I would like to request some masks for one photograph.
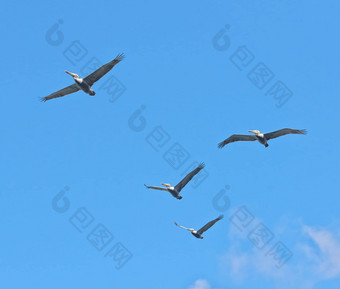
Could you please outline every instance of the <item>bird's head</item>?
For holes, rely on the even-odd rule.
[[[66,73],[70,75],[75,79],[77,79],[75,78],[79,79],[79,76],[76,74],[71,72],[65,71]]]
[[[247,131],[256,135],[259,135],[260,133],[260,131],[258,130],[249,130]]]
[[[171,186],[170,184],[162,183],[160,184],[168,188],[172,187]]]

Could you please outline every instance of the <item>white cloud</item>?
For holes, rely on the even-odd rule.
[[[316,246],[305,245],[304,247],[306,255],[309,259],[315,263],[316,274],[317,273],[324,279],[328,279],[338,277],[340,276],[340,242],[333,233],[324,229],[316,229],[311,227],[305,226],[303,231],[306,233]]]
[[[222,257],[221,266],[223,271],[227,277],[237,283],[248,283],[249,280],[260,278],[273,283],[273,288],[297,288],[310,289],[320,282],[340,277],[340,236],[333,232],[324,228],[321,229],[308,226],[298,226],[298,233],[294,235],[295,240],[299,240],[291,250],[294,254],[292,258],[279,270],[275,265],[273,259],[266,255],[266,250],[259,250],[252,245],[247,239],[239,238],[235,238],[234,234],[231,235],[231,246],[227,253]]]
[[[211,288],[210,284],[205,280],[203,279],[199,279],[195,282],[196,283],[189,288],[190,289],[211,289]]]

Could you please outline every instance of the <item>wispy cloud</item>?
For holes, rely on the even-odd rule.
[[[203,279],[199,279],[190,287],[188,288],[191,289],[212,289],[212,288],[208,282],[209,281],[207,281]]]
[[[315,267],[314,268],[315,272],[323,279],[328,279],[338,277],[340,277],[340,241],[335,234],[325,229],[318,229],[308,226],[304,226],[303,230],[306,235],[312,240],[312,244],[305,244],[301,246],[304,251],[307,258],[314,263]]]
[[[224,273],[232,280],[236,283],[247,283],[249,279],[264,279],[273,283],[274,288],[286,288],[291,287],[307,289],[314,288],[319,282],[330,280],[336,278],[340,278],[340,235],[336,231],[325,228],[318,228],[304,225],[300,225],[292,231],[298,229],[293,238],[299,241],[291,248],[294,253],[294,257],[280,269],[275,267],[273,260],[255,248],[249,246],[244,239],[238,237],[231,233],[231,246],[227,253],[222,257],[221,266]]]

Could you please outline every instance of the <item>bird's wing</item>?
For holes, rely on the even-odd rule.
[[[217,222],[220,220],[225,216],[221,215],[219,217],[209,222],[197,231],[197,233],[201,235],[202,234],[210,228]]]
[[[162,187],[150,186],[148,186],[144,184],[145,187],[149,189],[153,189],[167,191],[167,189]]]
[[[76,92],[80,90],[78,86],[75,84],[73,84],[71,85],[53,93],[47,96],[40,99],[43,103],[44,102],[51,99],[60,97]]]
[[[222,148],[226,145],[233,142],[240,141],[255,141],[257,139],[255,135],[243,135],[235,134],[231,136],[218,144],[218,148]]]
[[[200,172],[200,170],[204,168],[205,166],[204,162],[203,164],[202,162],[198,167],[186,175],[175,187],[175,190],[176,188],[177,192],[180,192],[183,188],[194,176]]]
[[[186,230],[189,230],[190,232],[189,228],[187,228],[183,226],[179,225],[175,222],[174,223],[175,225]]]
[[[84,81],[90,86],[91,86],[97,81],[101,78],[107,73],[118,63],[124,59],[124,54],[119,54],[115,59],[110,62],[107,63],[102,66],[84,78]]]
[[[264,134],[264,137],[268,140],[279,137],[284,135],[291,134],[306,134],[307,132],[307,131],[303,129],[304,130],[300,130],[285,128],[280,130],[279,130]]]

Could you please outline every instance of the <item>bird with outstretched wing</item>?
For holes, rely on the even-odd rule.
[[[204,239],[203,238],[202,234],[209,229],[216,223],[224,217],[225,216],[221,215],[219,217],[209,222],[203,226],[203,227],[196,231],[196,230],[192,228],[188,228],[177,224],[177,222],[174,222],[176,226],[177,226],[188,231],[197,238],[202,239]]]
[[[75,83],[62,89],[55,92],[47,96],[40,99],[42,102],[46,102],[48,100],[61,97],[81,90],[86,93],[92,96],[96,94],[92,89],[93,84],[100,79],[106,74],[118,63],[123,60],[125,56],[121,53],[113,60],[105,64],[84,78],[80,78],[76,73],[65,71],[65,72],[73,77]]]
[[[226,139],[218,144],[218,148],[222,148],[226,145],[233,142],[242,141],[256,141],[256,140],[262,144],[266,147],[268,147],[268,140],[289,134],[305,134],[308,132],[304,129],[300,130],[296,129],[285,128],[279,130],[268,133],[262,133],[258,130],[249,130],[250,133],[253,133],[253,135],[245,135],[235,134]]]

